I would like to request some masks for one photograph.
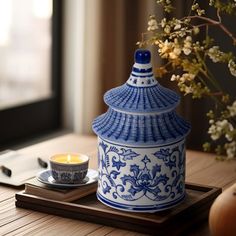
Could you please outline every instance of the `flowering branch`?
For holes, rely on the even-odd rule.
[[[200,99],[207,96],[213,99],[215,104],[214,109],[209,111],[207,115],[209,119],[209,127],[208,132],[211,139],[211,143],[206,143],[202,146],[206,151],[215,146],[215,152],[220,156],[226,154],[228,159],[236,157],[236,97],[230,97],[229,94],[222,89],[220,84],[210,71],[208,65],[209,60],[213,63],[223,63],[227,64],[230,74],[236,77],[236,68],[235,57],[232,52],[223,52],[218,45],[214,45],[214,39],[209,35],[208,28],[212,26],[219,27],[225,34],[233,40],[233,45],[236,45],[236,38],[222,22],[221,13],[233,14],[236,13],[236,0],[228,0],[227,2],[219,0],[209,0],[209,5],[215,8],[216,12],[217,20],[205,16],[205,10],[200,8],[199,4],[194,0],[188,15],[180,19],[174,18],[169,19],[163,18],[159,22],[153,14],[149,18],[147,32],[142,33],[141,42],[136,43],[142,48],[148,45],[152,45],[158,49],[157,51],[160,57],[164,60],[165,64],[155,70],[155,74],[158,78],[172,72],[170,80],[176,82],[181,92],[185,95],[191,95],[193,99]],[[157,0],[157,3],[162,5],[167,14],[174,9],[170,0]],[[202,28],[205,29],[206,37],[201,41],[195,40],[195,36],[197,36]],[[216,145],[218,140],[222,141],[223,145]],[[202,21],[202,23],[195,24],[195,19]]]
[[[200,19],[208,22],[211,23],[207,25],[214,25],[219,27],[233,40],[233,44],[236,44],[236,39],[232,33],[221,23],[221,19],[220,15],[218,15],[219,19],[219,21],[214,20],[210,18],[202,16],[195,15],[193,16],[189,16],[186,18],[193,19]],[[201,24],[203,25],[199,25],[201,26],[205,26],[207,24]]]

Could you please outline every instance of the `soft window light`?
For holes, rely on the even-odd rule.
[[[0,0],[0,36],[0,46],[5,46],[8,44],[9,40],[9,33],[11,24],[12,10],[12,1],[10,0]]]
[[[33,12],[34,16],[38,17],[39,18],[45,18],[47,19],[51,17],[52,13],[52,1],[44,0],[34,0],[33,3]]]

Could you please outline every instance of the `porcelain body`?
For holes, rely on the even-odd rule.
[[[143,212],[143,211],[152,212],[165,209],[172,207],[181,202],[185,195],[185,189],[184,185],[185,175],[185,153],[184,140],[171,145],[156,147],[135,147],[120,145],[103,140],[99,138],[98,140],[99,154],[99,182],[97,194],[98,199],[104,203],[112,207],[128,211],[132,211]]]

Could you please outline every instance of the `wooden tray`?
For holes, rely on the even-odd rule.
[[[24,208],[31,209],[51,214],[98,223],[111,226],[150,234],[167,235],[174,233],[174,235],[178,235],[195,223],[208,217],[209,209],[215,198],[223,191],[219,188],[199,185],[187,183],[186,186],[187,197],[183,203],[170,210],[156,213],[132,213],[115,210],[104,205],[97,200],[95,193],[80,199],[72,203],[56,201],[43,198],[32,195],[25,194],[24,191],[16,194],[16,206]]]

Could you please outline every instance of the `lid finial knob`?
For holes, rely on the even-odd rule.
[[[150,63],[151,59],[151,54],[149,50],[139,49],[137,51],[136,49],[135,56],[135,61],[136,63],[145,64]]]

